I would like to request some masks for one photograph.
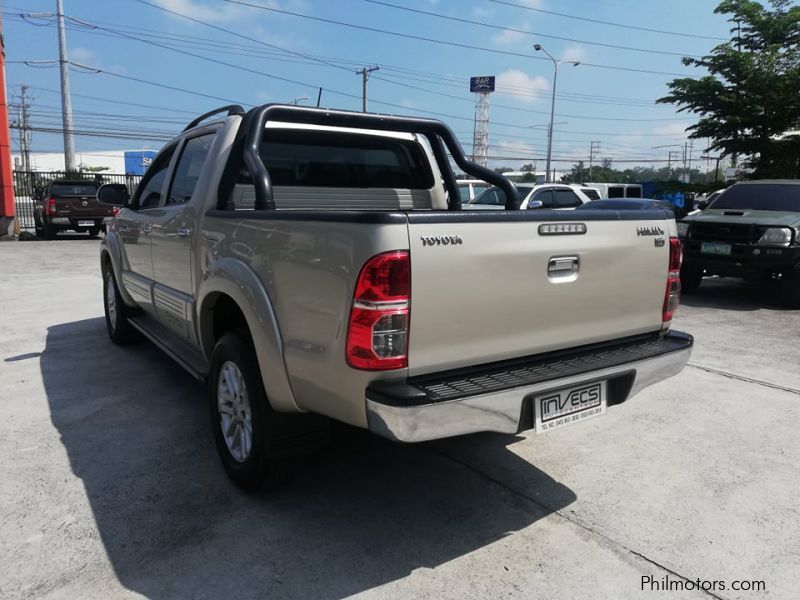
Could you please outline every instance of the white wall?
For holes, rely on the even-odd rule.
[[[125,173],[124,151],[120,150],[113,151],[96,151],[76,152],[76,164],[91,167],[107,167],[110,173]],[[65,167],[64,153],[35,153],[30,153],[31,169],[35,171],[63,171]],[[22,160],[19,153],[12,153],[12,163],[15,169],[19,166],[21,168]]]

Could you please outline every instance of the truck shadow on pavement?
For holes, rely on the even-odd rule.
[[[60,434],[74,474],[83,481],[100,536],[119,581],[127,588],[151,598],[340,598],[397,580],[416,570],[433,568],[489,545],[574,502],[575,493],[503,447],[518,438],[489,435],[465,438],[452,445],[400,445],[351,429],[322,452],[301,462],[288,485],[276,491],[247,496],[228,483],[215,452],[209,429],[205,389],[148,342],[121,349],[107,341],[103,319],[97,318],[49,327],[41,368],[52,420]],[[464,443],[504,474],[502,485],[479,473],[457,454]]]
[[[756,283],[746,282],[738,279],[730,278],[706,277],[696,293],[681,295],[681,303],[689,306],[741,311],[754,311],[762,309],[779,310],[791,310],[782,303],[778,282],[768,281]]]

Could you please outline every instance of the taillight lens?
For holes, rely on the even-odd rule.
[[[55,198],[51,197],[45,201],[45,214],[50,215],[56,215],[56,202]]]
[[[680,294],[680,271],[682,260],[682,246],[679,238],[673,236],[670,240],[670,249],[668,273],[668,277],[665,297],[662,314],[662,323],[666,324],[670,322],[679,304]]]
[[[117,206],[113,206],[112,209],[112,215],[115,217],[119,214],[120,210],[121,209]]]
[[[405,368],[408,363],[407,358],[410,300],[410,259],[408,251],[393,251],[374,256],[361,268],[355,288],[353,303],[350,314],[346,350],[347,363],[352,367],[365,370],[383,370]]]

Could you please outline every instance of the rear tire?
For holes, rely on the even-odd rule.
[[[703,270],[695,267],[691,267],[683,266],[680,273],[681,293],[691,294],[696,292],[702,283],[703,275]]]
[[[58,231],[55,227],[48,223],[47,219],[44,219],[42,226],[45,239],[51,240],[56,238],[56,235]]]
[[[781,294],[782,300],[785,306],[792,309],[800,309],[800,264],[783,273],[781,280]]]
[[[270,447],[275,435],[277,415],[270,405],[264,389],[254,347],[246,333],[237,331],[223,334],[213,349],[210,362],[209,391],[209,403],[212,432],[217,450],[228,477],[242,490],[252,493],[266,487],[274,487],[284,480],[282,465],[270,457]]]
[[[132,310],[125,304],[120,295],[110,264],[105,271],[103,292],[105,319],[108,335],[113,343],[119,345],[126,345],[138,340],[138,331],[133,328],[128,319]]]

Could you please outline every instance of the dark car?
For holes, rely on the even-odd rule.
[[[643,199],[631,198],[629,199],[607,199],[595,200],[584,204],[576,208],[576,210],[667,210],[675,214],[676,207],[671,203],[660,200],[652,199]]]
[[[89,180],[72,180],[62,179],[49,182],[34,207],[35,228],[37,236],[53,239],[59,231],[72,230],[78,232],[87,232],[91,236],[97,236],[104,227],[104,219],[115,216],[118,208],[100,203],[96,196],[100,184]]]
[[[705,276],[735,277],[753,281],[774,280],[779,283],[784,302],[789,307],[800,308],[800,180],[755,180],[736,183],[718,195],[705,210],[687,216],[678,223],[678,232],[684,243],[684,254],[681,272],[682,291],[689,293],[696,291]]]

